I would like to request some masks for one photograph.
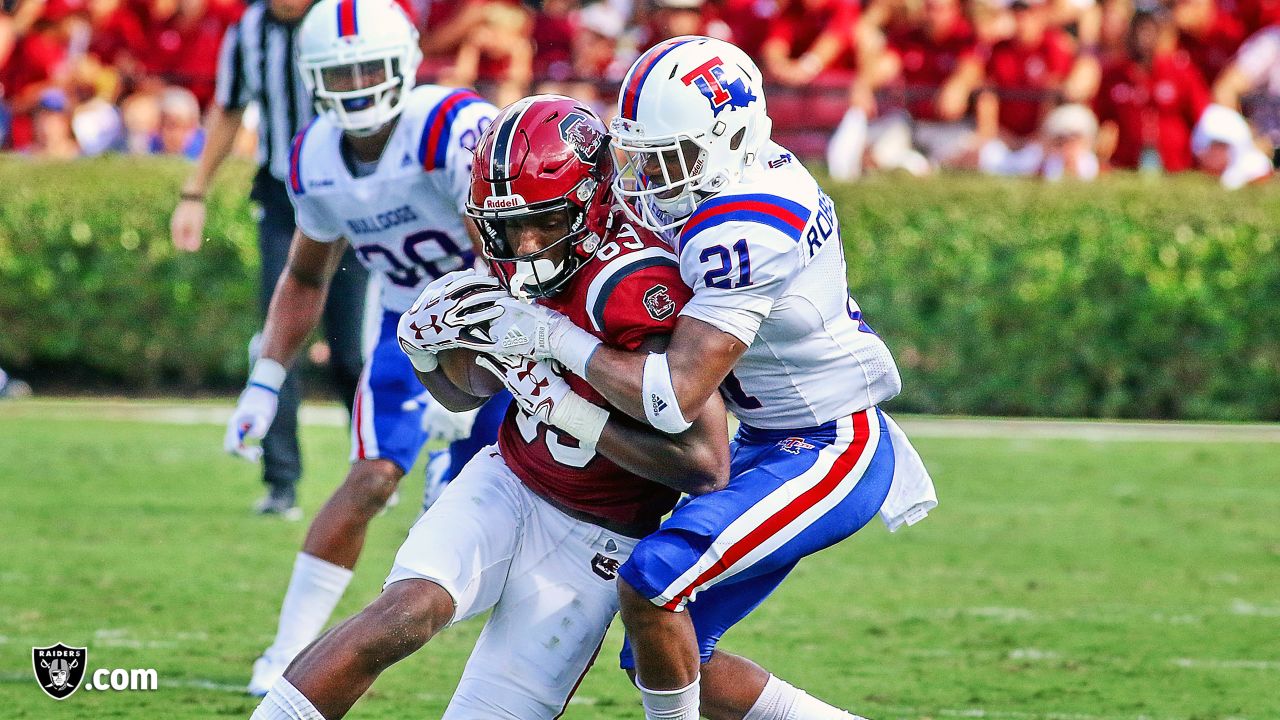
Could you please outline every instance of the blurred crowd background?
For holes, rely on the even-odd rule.
[[[699,33],[731,40],[754,56],[766,75],[776,140],[806,158],[824,158],[834,176],[848,180],[875,168],[924,175],[952,168],[999,174],[1091,178],[1112,168],[1159,172],[1204,171],[1233,187],[1270,178],[1280,143],[1280,0],[1181,0],[1146,4],[1129,0],[535,0],[402,0],[422,32],[424,55],[420,80],[475,87],[502,105],[530,92],[560,91],[593,102],[607,117],[620,80],[635,56],[664,37]],[[62,158],[113,152],[198,156],[203,140],[201,119],[212,98],[218,51],[224,33],[244,8],[242,0],[0,0],[0,148]],[[238,152],[253,156],[255,126],[251,113]]]

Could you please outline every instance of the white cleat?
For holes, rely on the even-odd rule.
[[[281,678],[288,666],[288,662],[279,663],[270,659],[265,654],[254,662],[252,676],[246,690],[249,695],[255,697],[261,697],[265,696],[278,679]]]

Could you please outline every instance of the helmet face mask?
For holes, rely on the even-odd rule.
[[[709,184],[707,169],[708,148],[691,135],[684,135],[640,142],[615,140],[614,148],[624,159],[616,180],[614,190],[621,200],[625,211],[634,220],[654,230],[663,231],[679,226],[694,210],[699,199],[697,193]],[[619,123],[617,119],[613,122],[615,133]]]
[[[484,257],[503,286],[515,294],[534,298],[554,295],[565,285],[573,273],[568,271],[575,262],[576,254],[589,239],[585,211],[566,202],[530,211],[511,213],[491,213],[486,216],[473,216],[484,242]]]
[[[325,115],[338,127],[355,137],[375,134],[398,116],[413,84],[421,58],[417,32],[401,9],[389,0],[320,0],[307,15],[299,32],[299,48],[297,61],[318,113]]]

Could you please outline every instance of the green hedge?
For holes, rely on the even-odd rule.
[[[871,324],[887,338],[900,363],[906,389],[892,407],[917,411],[1023,415],[1280,420],[1280,187],[1275,184],[1227,194],[1201,176],[1154,180],[1118,176],[1090,185],[1048,185],[957,176],[924,181],[893,177],[831,187],[841,218],[852,287]],[[207,233],[213,240],[197,255],[177,255],[168,241],[168,219],[185,164],[120,158],[60,165],[3,157],[0,161],[0,366],[47,376],[50,371],[130,391],[229,389],[240,384],[245,368],[245,340],[256,328],[257,255],[244,165],[225,173],[211,201]]]

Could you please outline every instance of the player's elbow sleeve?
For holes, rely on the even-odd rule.
[[[679,434],[690,428],[692,423],[684,418],[673,384],[666,354],[651,353],[645,361],[642,383],[642,402],[646,418],[652,427],[668,434]]]

